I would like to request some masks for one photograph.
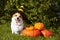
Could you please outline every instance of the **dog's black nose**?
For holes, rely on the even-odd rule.
[[[16,18],[19,19],[19,18],[20,17]]]

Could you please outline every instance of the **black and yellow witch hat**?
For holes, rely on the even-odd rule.
[[[21,5],[18,9],[18,11],[24,12],[24,5]]]

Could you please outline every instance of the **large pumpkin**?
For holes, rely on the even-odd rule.
[[[44,28],[44,24],[39,22],[37,23],[35,23],[34,27],[39,30],[43,30]]]
[[[35,29],[33,30],[28,30],[24,29],[22,32],[23,35],[28,36],[32,36],[33,37],[38,36],[42,33],[40,31]]]
[[[41,31],[44,37],[48,37],[52,35],[52,32],[49,30],[43,30]]]

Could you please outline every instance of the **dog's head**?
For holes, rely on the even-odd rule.
[[[23,14],[22,16],[23,12],[19,11],[14,11],[12,14],[12,20],[16,22],[19,22],[23,20]]]

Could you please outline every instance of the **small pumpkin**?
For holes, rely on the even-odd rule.
[[[52,35],[52,32],[49,30],[42,30],[41,33],[42,33],[44,37],[48,37]]]
[[[26,30],[33,30],[34,28],[34,26],[30,25],[26,27]]]
[[[44,24],[39,22],[37,23],[35,23],[34,27],[39,30],[43,30],[44,28]]]
[[[30,36],[34,37],[39,36],[41,32],[40,31],[35,29],[33,30],[28,30],[24,29],[22,32],[23,35],[26,36]]]

